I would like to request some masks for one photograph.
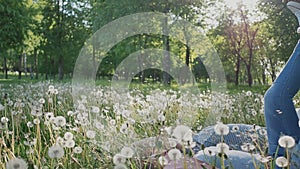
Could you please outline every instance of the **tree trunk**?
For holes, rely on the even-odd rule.
[[[22,54],[19,55],[18,68],[18,79],[21,79],[22,71]]]
[[[35,72],[35,76],[36,74],[35,79],[37,79],[39,78],[38,60],[38,57],[37,50],[35,47],[34,52],[34,69],[33,69]]]
[[[170,50],[170,40],[168,36],[168,18],[166,17],[163,22],[163,31],[164,35],[162,36],[164,52],[163,53],[164,57],[163,62],[163,84],[166,85],[170,85],[171,83],[171,78],[168,72],[170,72],[171,61],[169,52]]]
[[[93,73],[93,77],[97,78],[95,77],[97,77],[96,62],[96,44],[95,37],[93,37],[93,41],[92,44],[93,42],[92,47],[92,60],[93,64],[92,62],[93,66],[93,70],[92,68]]]
[[[272,82],[274,82],[276,78],[276,75],[275,66],[271,58],[269,59],[270,63],[271,71],[271,76]]]
[[[7,59],[5,55],[4,57],[4,69],[5,79],[8,79],[8,74],[7,63]]]
[[[64,61],[62,57],[60,57],[59,62],[59,63],[58,67],[59,65],[58,69],[59,75],[59,80],[62,80],[64,76]]]
[[[57,16],[58,16],[57,20],[59,28],[58,37],[58,47],[59,51],[58,60],[58,79],[61,80],[63,79],[64,75],[64,64],[63,53],[60,51],[63,51],[62,48],[63,28],[62,29],[63,25],[62,24],[64,20],[63,16],[65,15],[63,14],[64,8],[64,0],[62,0],[61,5],[60,7],[60,0],[58,0],[57,3]]]
[[[239,79],[240,65],[240,57],[238,54],[236,63],[235,76],[235,85],[238,86],[239,84]]]
[[[250,87],[251,87],[253,82],[251,70],[251,65],[246,65],[247,75],[248,79],[247,77],[248,85]]]
[[[138,65],[139,77],[138,77],[140,82],[143,83],[145,82],[145,78],[143,68],[143,61],[144,63],[143,58],[143,54],[142,52],[139,56],[138,54]],[[143,39],[141,34],[139,37],[139,46],[143,49],[146,44],[146,38],[142,44]]]
[[[251,87],[253,83],[253,79],[251,71],[252,65],[253,51],[252,44],[250,48],[249,46],[249,60],[247,65],[246,63],[247,70],[248,82],[248,86]]]
[[[27,58],[26,53],[23,53],[23,65],[22,63],[23,67],[23,70],[25,74],[25,78],[27,78]]]
[[[45,78],[47,81],[49,77],[47,76],[49,76],[50,68],[50,62],[49,64],[50,60],[50,57],[49,59],[46,55],[46,64],[47,70],[45,70]]]
[[[265,64],[264,62],[262,69],[262,84],[265,85],[266,83],[266,73],[265,69],[267,66],[266,62]]]
[[[186,46],[186,55],[185,62],[187,66],[188,68],[190,64],[190,47],[188,45],[184,45]]]

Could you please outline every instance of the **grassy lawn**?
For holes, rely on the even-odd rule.
[[[123,149],[137,153],[129,147],[140,140],[160,137],[177,139],[171,134],[166,133],[162,134],[168,127],[173,128],[182,125],[186,126],[195,134],[207,125],[207,119],[213,110],[220,110],[212,123],[216,124],[218,120],[227,123],[243,123],[264,126],[263,105],[263,95],[269,86],[254,86],[250,88],[242,85],[237,87],[232,84],[227,84],[227,93],[219,93],[213,101],[219,104],[212,104],[212,97],[209,84],[196,84],[199,90],[190,93],[185,91],[194,86],[186,84],[179,91],[179,85],[174,83],[169,88],[158,83],[150,83],[142,84],[135,82],[130,83],[131,90],[129,94],[116,90],[109,90],[110,82],[97,79],[95,89],[87,89],[77,97],[71,97],[71,78],[63,81],[53,80],[42,80],[18,79],[10,75],[11,79],[0,79],[2,98],[0,104],[1,121],[0,130],[0,150],[2,154],[0,158],[0,168],[4,168],[8,160],[15,156],[25,160],[30,167],[29,168],[46,166],[50,168],[113,168],[117,166],[121,167],[115,158],[122,160],[123,168],[141,168],[145,163],[149,163],[149,157],[154,155],[149,152],[143,152],[148,154],[146,159],[136,155],[125,158],[119,155]],[[168,150],[160,146],[154,152],[159,153]],[[260,152],[262,156],[266,156],[265,152]],[[163,166],[156,165],[157,169]],[[299,95],[294,99],[299,100]]]

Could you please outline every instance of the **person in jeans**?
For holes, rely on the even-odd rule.
[[[264,98],[265,117],[269,146],[269,154],[272,156],[284,156],[284,149],[278,146],[278,139],[283,135],[288,135],[293,137],[298,144],[300,136],[299,120],[295,108],[293,101],[293,98],[297,93],[300,87],[300,41],[298,41],[293,52],[282,71],[272,85],[267,91]],[[297,18],[300,24],[300,1],[289,1],[286,5],[290,10]],[[300,27],[298,27],[297,32],[300,33]],[[297,159],[300,161],[300,158]]]
[[[299,40],[285,66],[271,86],[264,95],[264,110],[267,134],[268,142],[268,154],[274,158],[274,159],[285,155],[285,149],[279,146],[278,140],[282,136],[287,135],[293,137],[297,143],[290,151],[291,154],[290,169],[300,169],[300,122],[293,102],[293,98],[297,93],[300,88],[300,40]],[[254,169],[253,160],[251,154],[235,149],[228,153],[229,160],[226,161],[226,165],[230,165],[234,168],[241,168]],[[206,146],[215,146],[220,140],[211,138],[217,138],[216,134],[212,134],[214,128],[210,127],[196,135],[195,140],[197,143]],[[285,0],[284,2],[289,10],[296,16],[300,25],[300,4],[300,0],[287,1]],[[233,134],[223,140],[228,143],[230,148],[230,143],[233,142],[238,145],[245,141]],[[200,152],[197,157],[200,160],[207,161],[207,156],[205,156],[204,152],[198,151]],[[249,126],[243,124],[239,124],[239,128],[244,128],[248,130]],[[220,167],[220,161],[217,161],[217,167]],[[300,26],[299,26],[296,32],[300,33]],[[259,166],[263,169],[263,164]],[[281,168],[275,165],[277,169]]]

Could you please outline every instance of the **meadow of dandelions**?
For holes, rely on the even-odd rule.
[[[196,153],[193,148],[198,145],[193,141],[193,136],[205,126],[205,121],[212,108],[211,91],[202,91],[198,93],[186,92],[173,89],[150,89],[146,87],[138,89],[132,89],[127,93],[121,93],[108,87],[99,86],[93,89],[88,90],[82,95],[73,98],[71,94],[71,86],[68,82],[64,84],[58,83],[41,82],[34,84],[12,85],[2,85],[0,89],[1,94],[0,107],[0,168],[16,169],[35,168],[114,168],[118,169],[135,168],[170,168],[171,162],[173,169],[177,165],[181,165],[185,168],[189,168],[189,164]],[[217,104],[222,104],[221,114],[215,121],[215,133],[222,136],[230,132],[224,123],[240,123],[264,125],[263,106],[263,95],[249,91],[244,91],[239,93],[232,94],[228,92],[218,94]],[[260,149],[264,151],[268,145],[245,143],[241,148],[244,151],[260,153],[254,155],[260,162],[265,163],[275,161],[277,165],[285,167],[289,165],[289,156],[272,159],[264,152],[255,151]],[[207,154],[214,155],[220,153],[222,158],[226,158],[226,153],[230,148],[222,139],[215,149],[202,148]],[[278,143],[287,150],[295,145],[292,138],[285,136]],[[238,131],[238,127],[232,129]],[[183,164],[177,164],[181,160]]]

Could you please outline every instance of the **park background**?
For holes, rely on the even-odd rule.
[[[38,0],[22,1],[2,1],[0,5],[1,13],[1,40],[0,44],[1,66],[1,79],[36,79],[40,80],[53,79],[60,80],[72,78],[74,65],[81,49],[88,38],[103,26],[116,19],[127,15],[142,12],[156,12],[171,13],[175,19],[187,21],[204,29],[207,35],[216,49],[223,64],[226,75],[226,79],[229,84],[242,85],[268,85],[272,83],[280,71],[290,55],[299,37],[296,33],[297,25],[296,19],[280,0],[245,1],[214,1],[200,0],[178,1],[174,0],[164,1],[136,1],[132,0],[122,1],[114,0],[110,1],[74,0],[46,1]],[[100,68],[97,73],[97,79],[108,79],[112,77],[118,64],[131,53],[142,49],[153,48],[159,48],[167,50],[179,56],[182,60],[193,72],[198,81],[207,82],[208,76],[201,60],[189,47],[174,39],[160,35],[150,35],[143,34],[128,38],[115,46],[106,54],[105,65]],[[162,81],[166,84],[170,82],[170,77],[163,78],[161,70],[145,70],[135,77],[141,82],[149,81]],[[96,48],[93,52],[94,63],[101,54]]]
[[[174,137],[161,132],[185,124],[194,135],[205,127],[206,117],[213,111],[219,111],[220,115],[215,123],[241,123],[264,127],[263,95],[282,69],[297,43],[299,36],[296,32],[298,26],[296,18],[280,0],[239,1],[235,0],[132,0],[0,0],[0,117],[0,168],[8,168],[16,164],[25,168],[108,168],[163,168],[158,159],[163,152],[169,150],[170,145],[156,147],[153,152],[145,148],[146,157],[129,156],[124,159],[124,152],[120,153],[124,148],[128,150],[129,143],[144,143],[154,138]],[[75,64],[82,48],[97,30],[121,17],[144,12],[166,13],[175,21],[185,20],[202,29],[216,50],[223,65],[228,90],[223,93],[217,93],[215,100],[212,102],[213,93],[210,79],[203,62],[209,61],[209,55],[198,56],[188,45],[168,36],[153,34],[140,34],[125,39],[114,46],[109,52],[104,54],[92,45],[88,47],[92,53],[91,66],[87,70],[94,70],[100,58],[104,58],[95,76],[96,84],[92,90],[85,88],[85,94],[76,98],[72,97],[72,81]],[[179,76],[188,67],[194,74],[195,79],[178,76],[179,81],[175,80],[164,71],[156,69],[149,69],[139,72],[134,79],[130,79],[130,70],[116,77],[120,80],[131,81],[130,94],[117,92],[108,88],[119,64],[134,52],[151,48],[167,50],[177,55],[182,62],[172,64],[183,67],[178,71]],[[265,145],[255,145],[255,150],[275,168],[275,160],[268,157],[266,140],[261,140]],[[194,35],[189,31],[185,31],[186,43]],[[300,100],[298,94],[294,99],[295,105],[299,106]],[[141,65],[143,56],[136,57],[136,62]],[[196,86],[198,90],[185,93],[188,89]],[[214,104],[220,105],[221,109],[215,109]],[[155,64],[159,64],[159,60],[152,60]],[[167,21],[164,25],[173,25]],[[192,154],[183,154],[188,157]]]

